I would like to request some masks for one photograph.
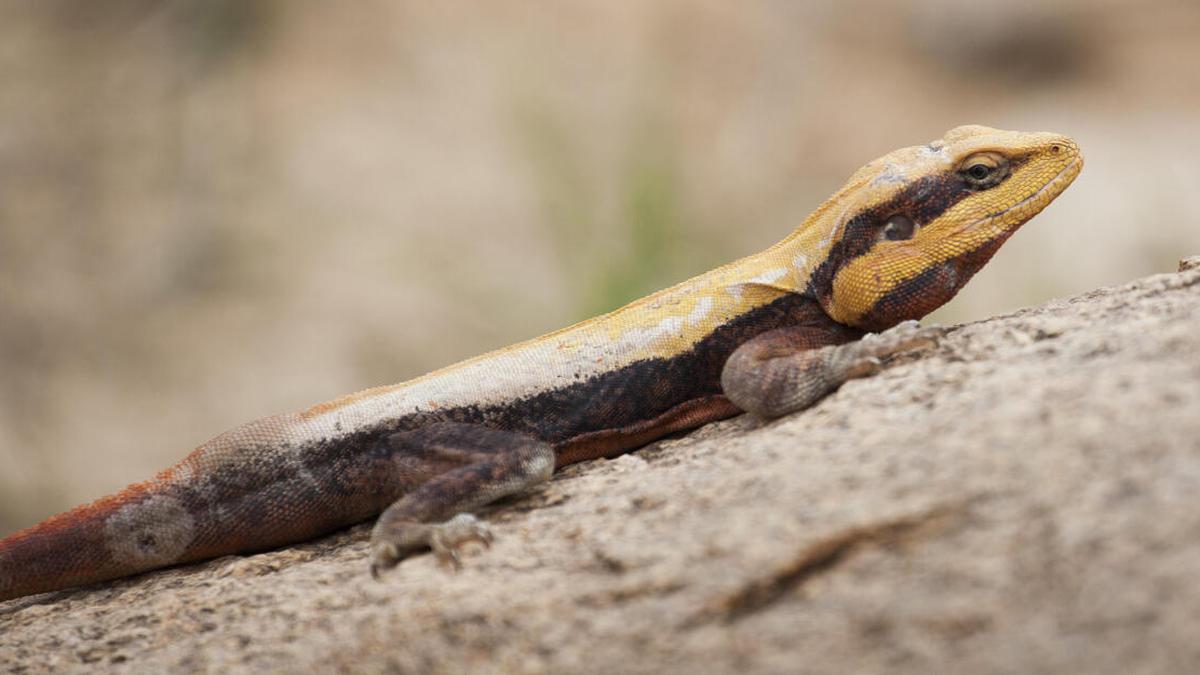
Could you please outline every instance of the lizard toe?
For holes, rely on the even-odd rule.
[[[884,358],[902,352],[934,346],[950,329],[941,325],[921,326],[915,321],[905,321],[890,329],[881,333],[869,335],[859,342],[862,356],[871,356],[877,358]]]
[[[495,537],[487,526],[471,514],[464,513],[431,528],[430,546],[440,562],[454,569],[461,569],[459,550],[465,543],[476,542],[488,548]]]
[[[372,577],[376,580],[381,579],[381,572],[390,569],[399,563],[400,557],[399,552],[394,544],[383,542],[385,543],[375,543],[371,546],[370,561],[370,572]]]

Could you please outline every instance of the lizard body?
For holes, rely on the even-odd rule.
[[[363,391],[296,413],[257,420],[217,436],[159,475],[0,540],[0,600],[101,581],[173,564],[269,548],[308,539],[381,514],[372,534],[371,570],[376,573],[419,549],[430,548],[453,562],[457,544],[490,535],[464,512],[548,478],[557,466],[626,452],[656,438],[749,410],[770,417],[810,405],[846,380],[876,371],[881,357],[930,341],[936,333],[907,325],[860,340],[865,334],[919,318],[949,300],[1016,229],[1061,193],[1077,175],[1083,162],[1075,142],[1057,134],[1009,132],[969,125],[927,145],[901,149],[863,167],[795,231],[774,246],[582,323],[394,385]]]

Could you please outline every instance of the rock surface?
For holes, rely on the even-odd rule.
[[[355,671],[403,672],[1106,673],[1200,672],[1200,356],[1200,258],[1191,258],[1174,274],[1161,275],[957,328],[937,348],[901,359],[875,378],[853,381],[811,410],[766,424],[745,415],[616,459],[571,466],[541,491],[486,511],[498,538],[490,551],[467,554],[463,571],[450,574],[427,556],[408,561],[376,583],[366,573],[366,527],[280,551],[167,570],[87,589],[0,603],[0,670],[7,672]]]

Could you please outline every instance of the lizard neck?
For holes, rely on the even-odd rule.
[[[767,249],[730,264],[743,286],[753,285],[774,298],[787,293],[803,294],[807,292],[814,272],[827,257],[837,234],[838,226],[838,211],[835,199],[830,199],[810,215],[789,235]]]

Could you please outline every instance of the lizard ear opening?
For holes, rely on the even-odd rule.
[[[918,226],[912,219],[903,214],[894,214],[887,219],[884,224],[879,233],[879,239],[889,241],[898,241],[911,239],[914,235]]]

